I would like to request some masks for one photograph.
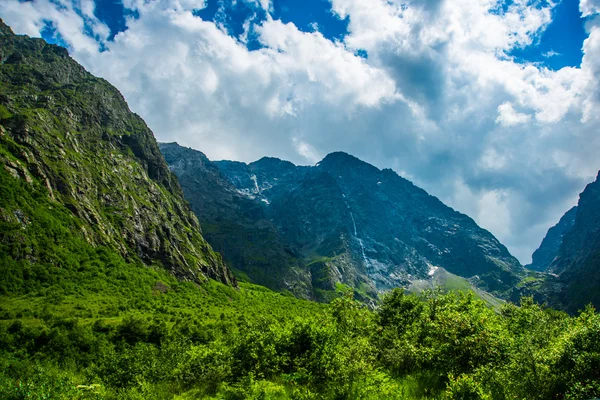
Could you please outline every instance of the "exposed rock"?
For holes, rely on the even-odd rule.
[[[571,230],[575,222],[575,218],[577,213],[577,207],[573,207],[563,216],[557,224],[549,229],[540,246],[532,255],[532,263],[525,266],[526,268],[537,271],[543,272],[551,265],[557,254],[563,241],[563,237]]]
[[[349,286],[365,298],[376,298],[378,292],[401,286],[407,286],[414,280],[427,278],[430,265],[440,266],[453,273],[470,279],[482,289],[506,296],[523,271],[521,265],[491,233],[477,226],[472,219],[449,208],[437,199],[390,170],[381,170],[345,153],[332,153],[314,167],[296,166],[289,162],[266,157],[249,164],[232,161],[211,162],[201,153],[172,144],[162,144],[161,148],[171,168],[180,178],[187,198],[201,221],[212,228],[206,238],[238,269],[248,274],[253,280],[274,288],[291,286],[290,275],[297,274],[296,282],[314,298],[323,299],[341,283]],[[253,264],[238,255],[247,248],[262,249],[269,246],[270,241],[275,242],[280,250],[270,253],[260,249],[261,259],[260,268],[268,269],[271,282],[265,283],[264,276],[257,280]],[[258,226],[269,227],[270,240],[260,236]],[[291,256],[280,257],[285,252]]]
[[[552,305],[560,307],[570,312],[575,312],[583,308],[590,303],[596,307],[600,307],[600,172],[597,179],[588,185],[580,195],[573,226],[564,236],[557,255],[546,271],[553,276],[548,278],[547,286],[552,285],[553,289],[545,288]],[[557,283],[560,284],[560,291],[556,292]]]
[[[184,200],[179,184],[162,157],[152,133],[141,118],[130,111],[121,94],[105,80],[94,77],[72,59],[64,48],[48,44],[44,40],[15,35],[0,20],[0,160],[7,171],[32,183],[38,182],[47,188],[49,196],[64,205],[83,221],[81,232],[88,242],[112,247],[128,258],[141,260],[148,265],[159,264],[180,278],[200,282],[209,277],[228,284],[235,284],[235,280],[221,258],[202,237],[197,219]]]
[[[172,171],[178,176],[186,198],[202,224],[204,237],[210,242],[214,249],[220,252],[231,267],[242,272],[254,282],[276,290],[289,290],[299,297],[313,298],[310,273],[302,266],[296,250],[283,242],[274,224],[267,219],[261,201],[254,201],[259,194],[250,178],[251,174],[239,174],[245,179],[252,190],[241,192],[227,180],[214,163],[210,162],[201,152],[179,146],[175,143],[161,143],[159,145]],[[244,169],[245,164],[230,163],[233,172],[240,166]]]

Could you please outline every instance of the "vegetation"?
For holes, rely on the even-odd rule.
[[[204,398],[233,399],[377,399],[435,398],[478,399],[576,399],[600,396],[600,316],[590,307],[576,317],[541,307],[526,299],[520,306],[505,304],[495,310],[472,294],[426,291],[417,296],[395,290],[386,296],[377,311],[351,299],[353,291],[340,285],[339,291],[348,293],[326,305],[302,300],[244,282],[237,289],[212,281],[201,285],[179,281],[163,269],[128,260],[109,248],[88,244],[79,228],[80,220],[59,203],[50,200],[45,189],[0,171],[1,216],[0,221],[0,399],[181,399]]]
[[[65,52],[28,39],[12,37],[0,21],[2,50],[10,54],[0,71],[12,84],[0,85],[4,105],[0,107],[0,391],[0,399],[305,399],[580,399],[600,396],[600,317],[591,306],[576,316],[544,308],[527,298],[519,305],[497,303],[493,309],[473,292],[465,294],[426,290],[418,295],[408,295],[398,288],[385,296],[375,310],[353,299],[353,294],[366,301],[370,295],[367,283],[353,289],[338,283],[332,291],[327,269],[314,275],[318,296],[330,304],[306,301],[245,282],[236,287],[196,277],[200,269],[182,269],[182,265],[202,267],[224,282],[233,282],[226,267],[204,241],[149,133],[137,118],[132,124],[123,100],[68,59]],[[466,282],[450,274],[442,276],[448,290],[471,288]],[[52,109],[34,106],[31,101],[55,103]],[[136,136],[128,127],[137,127],[144,133]],[[329,259],[318,259],[325,267]]]
[[[57,297],[31,295],[2,298],[2,318],[0,330],[0,399],[182,399],[205,398],[232,399],[407,399],[414,398],[467,399],[581,399],[600,395],[600,317],[591,307],[576,317],[540,307],[528,299],[519,306],[506,304],[498,314],[470,294],[443,294],[433,291],[416,297],[395,289],[385,297],[380,308],[374,312],[347,296],[326,305],[301,300],[243,282],[239,291],[213,281],[201,286],[176,282],[166,274],[138,268],[136,285],[153,277],[165,279],[151,287],[143,284],[138,290],[147,292],[147,296],[123,292],[115,295],[87,293]]]

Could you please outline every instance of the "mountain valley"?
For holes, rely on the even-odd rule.
[[[295,400],[396,399],[570,400],[600,398],[600,316],[594,307],[600,306],[600,176],[583,190],[578,203],[546,235],[531,264],[525,267],[488,231],[390,169],[380,169],[344,152],[332,152],[313,166],[301,166],[269,156],[250,163],[209,160],[202,152],[173,143],[158,143],[143,118],[132,112],[118,89],[83,69],[63,47],[15,33],[0,19],[0,399],[162,400],[209,399]]]

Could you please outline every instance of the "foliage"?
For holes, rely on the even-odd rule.
[[[600,397],[600,316],[590,307],[576,317],[541,307],[528,298],[519,305],[505,304],[498,312],[471,294],[444,294],[438,290],[415,296],[396,289],[387,294],[376,311],[352,300],[352,290],[326,305],[302,300],[245,282],[237,289],[212,281],[199,285],[179,281],[164,270],[128,260],[109,248],[91,245],[79,233],[79,221],[68,210],[50,200],[42,187],[36,189],[0,170],[0,196],[4,206],[0,223],[0,291],[0,399],[181,399],[204,398],[227,399],[398,399],[423,398],[472,399],[574,399]]]
[[[472,295],[429,293],[417,297],[395,289],[385,297],[379,309],[373,311],[345,295],[326,306],[283,295],[244,283],[239,291],[214,282],[198,287],[171,282],[173,297],[168,292],[157,295],[143,308],[114,309],[114,315],[89,318],[68,318],[63,304],[49,305],[44,318],[24,318],[5,320],[0,324],[0,398],[15,399],[117,399],[181,399],[204,398],[227,399],[397,399],[416,398],[478,399],[568,399],[589,398],[600,395],[600,317],[591,307],[576,317],[540,307],[527,298],[518,306],[509,303],[498,314]],[[3,308],[18,307],[22,298],[4,299]],[[29,302],[33,313],[40,313],[36,302]],[[70,305],[70,295],[63,299]]]

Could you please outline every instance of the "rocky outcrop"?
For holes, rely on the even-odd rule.
[[[549,284],[556,286],[556,280],[562,289],[556,293],[550,292],[550,301],[552,305],[560,307],[570,312],[576,312],[591,303],[596,307],[600,307],[600,172],[595,181],[589,184],[580,195],[574,222],[572,228],[565,234],[558,252],[555,258],[547,270],[556,279],[550,279]]]
[[[148,265],[160,265],[182,279],[199,282],[209,277],[227,284],[235,284],[235,280],[221,258],[202,237],[198,221],[184,200],[181,188],[165,162],[152,133],[141,118],[130,111],[121,94],[105,80],[94,77],[72,59],[64,48],[48,44],[44,40],[15,35],[0,21],[0,161],[4,169],[14,176],[42,184],[51,198],[64,205],[83,222],[81,232],[89,243],[111,247],[129,259],[141,260]]]
[[[203,153],[171,143],[160,143],[160,148],[171,169],[178,177],[186,198],[203,226],[203,234],[215,250],[222,254],[229,265],[243,277],[253,282],[280,291],[289,290],[297,296],[310,299],[314,298],[310,275],[304,267],[299,252],[288,243],[284,242],[276,227],[266,216],[263,202],[257,200],[258,192],[245,164],[232,162],[227,164],[230,168],[232,177],[238,176],[245,180],[242,185],[251,188],[243,192],[237,189],[221,172],[215,163],[209,161]]]
[[[573,207],[564,215],[557,224],[549,229],[540,246],[532,255],[532,263],[525,266],[527,268],[536,271],[544,272],[549,267],[554,260],[558,252],[563,241],[564,236],[571,230],[575,222],[575,218],[577,213],[577,207]]]

